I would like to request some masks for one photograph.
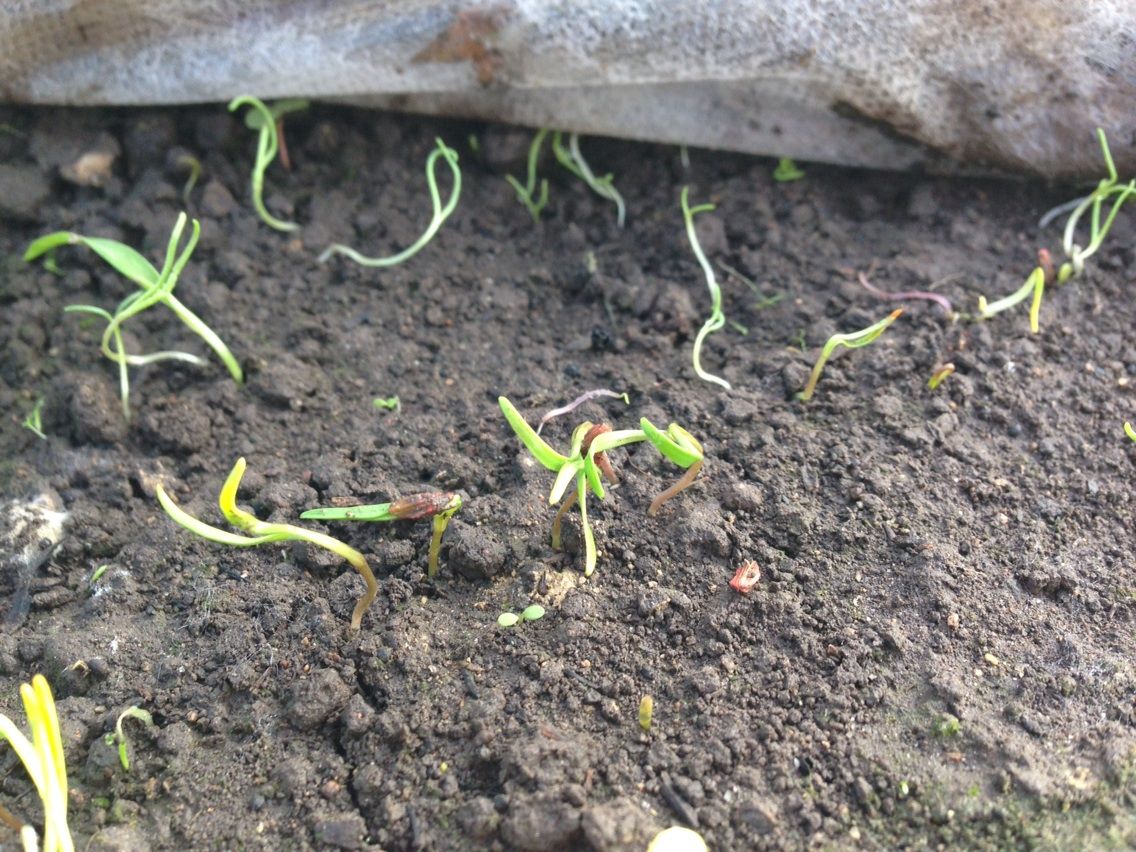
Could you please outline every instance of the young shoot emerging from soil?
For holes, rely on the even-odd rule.
[[[1054,217],[1071,209],[1063,235],[1063,249],[1067,259],[1055,273],[1048,250],[1039,250],[1038,265],[1017,291],[990,304],[983,295],[978,299],[979,318],[985,319],[1017,305],[1032,295],[1029,317],[1031,333],[1039,333],[1039,311],[1046,284],[1054,282],[1061,284],[1083,273],[1086,261],[1100,249],[1122,206],[1136,191],[1136,180],[1121,184],[1103,131],[1098,128],[1097,132],[1108,174],[1088,196],[1064,204],[1042,217],[1043,226]],[[1076,230],[1079,222],[1087,211],[1090,215],[1090,235],[1088,247],[1083,248],[1074,242]],[[1112,197],[1112,204],[1102,223],[1101,216],[1103,205]]]
[[[1098,127],[1097,132],[1108,175],[1099,182],[1097,188],[1077,205],[1067,221],[1063,236],[1063,249],[1068,260],[1058,269],[1057,282],[1063,283],[1072,277],[1078,276],[1083,272],[1085,261],[1098,251],[1112,226],[1123,203],[1136,193],[1136,178],[1123,185],[1119,184],[1118,174],[1103,130]],[[1076,229],[1080,220],[1086,212],[1090,212],[1090,237],[1088,247],[1082,248],[1074,242]],[[1110,197],[1114,199],[1107,215],[1102,224],[1101,219],[1102,206]]]
[[[539,222],[541,212],[547,204],[549,196],[549,186],[547,178],[541,179],[539,195],[535,195],[537,183],[537,168],[541,147],[549,131],[546,127],[537,132],[530,146],[527,162],[527,175],[525,184],[521,184],[519,180],[511,175],[506,175],[505,179],[513,188],[522,204],[526,207],[535,224]]]
[[[804,390],[798,394],[798,399],[805,401],[811,399],[824,367],[827,361],[838,347],[859,348],[871,344],[903,313],[903,309],[897,309],[881,320],[862,330],[844,334],[835,334],[830,337],[823,347]]]
[[[692,359],[694,370],[701,379],[718,385],[726,389],[731,389],[729,382],[722,378],[706,372],[701,365],[701,352],[704,341],[712,333],[721,329],[725,323],[725,317],[721,307],[721,289],[717,282],[715,274],[704,253],[698,240],[694,224],[694,216],[701,212],[708,212],[715,209],[713,204],[704,204],[691,208],[688,201],[689,187],[684,186],[681,192],[680,201],[687,235],[696,258],[704,274],[711,298],[711,314],[699,331],[694,341]]]
[[[586,499],[589,490],[602,500],[606,497],[600,475],[612,482],[618,481],[606,455],[609,450],[647,440],[666,458],[687,471],[678,481],[655,497],[648,510],[648,515],[654,516],[664,503],[692,484],[702,467],[704,455],[700,443],[678,424],[671,423],[664,433],[643,417],[639,429],[614,431],[606,424],[580,423],[573,432],[569,454],[565,456],[557,452],[536,433],[506,397],[500,396],[499,405],[513,431],[541,465],[558,474],[549,495],[550,506],[564,499],[553,521],[552,547],[560,550],[562,517],[572,506],[578,504],[585,546],[585,576],[590,576],[595,568],[597,557],[594,535],[588,521]],[[567,491],[573,483],[576,489]]]
[[[386,257],[374,258],[364,256],[351,247],[341,244],[334,244],[319,255],[318,262],[323,263],[336,254],[342,254],[363,266],[377,268],[390,267],[402,263],[415,255],[430,243],[442,225],[456,209],[461,189],[461,173],[458,163],[458,154],[437,137],[435,150],[428,156],[425,169],[433,210],[431,222],[416,242],[401,252]],[[450,196],[443,206],[438,188],[436,172],[438,158],[444,158],[452,174],[452,187]]]
[[[250,129],[258,132],[257,151],[251,177],[251,188],[254,207],[262,220],[272,228],[285,232],[299,230],[298,224],[281,220],[269,213],[263,201],[264,177],[268,168],[281,150],[280,128],[285,114],[308,108],[308,102],[303,100],[287,100],[279,102],[270,107],[254,96],[242,95],[232,100],[228,106],[230,113],[244,106],[250,107],[244,118],[245,125]]]
[[[441,540],[449,521],[462,507],[462,501],[459,495],[449,492],[430,492],[395,500],[391,502],[342,508],[328,507],[309,510],[301,514],[301,519],[312,520],[336,520],[386,522],[403,520],[414,521],[432,518],[433,531],[428,554],[428,577],[432,578],[438,573]]]
[[[212,542],[238,547],[252,547],[269,543],[288,541],[304,541],[325,549],[347,560],[366,582],[366,592],[358,599],[352,615],[351,627],[355,630],[359,629],[363,615],[377,595],[378,587],[373,573],[363,555],[342,542],[327,535],[288,524],[264,522],[236,506],[236,494],[246,466],[245,458],[239,458],[221,489],[218,503],[222,513],[230,524],[250,534],[250,536],[239,535],[208,525],[180,509],[167,494],[160,483],[156,487],[156,495],[163,509],[176,523],[200,537]]]
[[[124,417],[130,418],[128,367],[145,365],[164,360],[177,360],[204,366],[204,361],[196,355],[179,351],[163,351],[145,355],[126,354],[122,336],[122,326],[125,321],[158,304],[164,304],[188,327],[209,345],[225,365],[236,382],[243,383],[243,372],[239,363],[219,336],[172,294],[179,277],[195,248],[200,234],[200,226],[198,220],[192,220],[192,232],[179,255],[178,250],[188,217],[183,213],[178,217],[170,237],[162,270],[157,270],[147,259],[130,247],[114,240],[84,236],[69,232],[57,232],[38,238],[25,250],[24,261],[30,262],[65,245],[81,244],[95,252],[114,269],[141,289],[125,298],[112,314],[98,306],[72,305],[65,307],[66,312],[94,314],[107,322],[100,345],[103,354],[119,366],[120,388]]]
[[[614,188],[613,176],[610,172],[601,178],[597,178],[579,148],[579,136],[576,132],[569,134],[569,142],[567,150],[563,144],[563,134],[557,130],[553,135],[552,150],[555,157],[562,166],[588,185],[597,195],[614,203],[617,209],[617,224],[621,228],[625,225],[625,204],[621,194]]]
[[[68,781],[61,733],[55,704],[51,689],[43,675],[37,673],[30,684],[20,685],[20,692],[31,733],[30,741],[10,718],[0,714],[0,739],[7,741],[30,777],[42,802],[44,817],[44,833],[42,849],[46,852],[73,852],[75,847],[67,823],[68,795]],[[34,852],[39,848],[37,835],[32,825],[24,824],[20,828],[21,843],[25,852]]]

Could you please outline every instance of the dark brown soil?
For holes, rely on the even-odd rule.
[[[1120,424],[1136,417],[1132,225],[1124,219],[1085,277],[1046,293],[1039,335],[1029,334],[1025,305],[985,323],[947,320],[933,304],[918,302],[875,344],[832,360],[811,403],[795,402],[819,346],[832,332],[864,327],[892,309],[857,284],[858,271],[889,291],[934,286],[963,310],[1019,287],[1041,246],[1059,250],[1057,227],[1038,233],[1037,216],[1079,189],[808,168],[804,181],[775,184],[769,161],[692,150],[687,172],[674,148],[585,140],[596,171],[612,171],[629,207],[627,228],[616,228],[614,208],[550,163],[551,206],[536,227],[501,175],[522,172],[527,133],[326,107],[288,118],[293,172],[269,171],[268,207],[305,225],[293,236],[268,230],[247,200],[253,140],[221,107],[175,111],[3,111],[0,138],[2,492],[17,503],[45,493],[70,513],[63,543],[33,572],[5,553],[0,707],[22,720],[16,685],[42,671],[58,695],[72,787],[71,823],[80,849],[641,849],[659,827],[688,822],[716,849],[1125,847],[1136,841],[1136,565],[1133,561],[1135,448]],[[62,310],[73,302],[113,307],[131,288],[85,249],[58,251],[58,275],[19,257],[34,236],[60,229],[121,239],[160,261],[186,176],[171,165],[182,147],[205,167],[189,204],[203,235],[176,293],[227,341],[249,373],[242,388],[221,367],[159,364],[132,371],[134,420],[122,420],[115,367],[98,353],[99,326]],[[708,460],[698,483],[650,519],[645,507],[677,473],[646,446],[611,453],[623,483],[589,505],[601,561],[587,581],[574,514],[560,554],[549,547],[551,474],[531,462],[496,407],[504,393],[531,419],[593,387],[628,392],[631,404],[600,399],[543,431],[559,447],[579,420],[680,422],[703,442]],[[239,456],[250,464],[239,496],[262,518],[293,522],[315,505],[376,502],[425,490],[458,490],[467,502],[447,533],[439,577],[425,579],[429,524],[317,525],[364,551],[382,588],[357,634],[348,622],[362,583],[343,561],[305,545],[236,550],[198,540],[165,517],[153,497],[158,480],[197,516],[221,525],[215,496]],[[426,251],[397,269],[369,270],[315,255],[337,239],[378,255],[412,243],[429,219],[422,166],[438,135],[461,151],[464,185],[459,208]],[[766,302],[735,276],[721,274],[729,326],[708,341],[703,362],[735,385],[730,393],[696,379],[690,364],[692,338],[710,308],[706,286],[683,234],[678,199],[682,184],[719,208],[698,220],[706,253],[753,279]],[[128,324],[131,350],[207,349],[160,306]],[[150,710],[157,726],[128,723],[133,764],[125,774],[103,737],[126,706]],[[11,756],[0,803],[38,825],[39,804]],[[79,154],[120,149],[101,187],[73,183]],[[496,616],[536,601],[548,609],[543,620],[502,631]],[[727,586],[737,567],[756,560],[762,579],[747,598]],[[45,442],[20,425],[42,395]],[[935,392],[925,382],[946,360],[958,370]],[[637,724],[641,696],[655,699],[649,734]],[[371,400],[396,395],[400,411],[376,410]]]

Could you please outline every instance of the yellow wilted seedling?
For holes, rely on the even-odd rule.
[[[35,786],[43,804],[44,814],[44,852],[73,852],[74,846],[67,823],[68,785],[62,741],[54,699],[49,685],[42,675],[38,674],[33,677],[31,684],[21,684],[20,691],[32,736],[30,741],[8,717],[0,715],[0,737],[10,743]],[[31,825],[21,827],[21,840],[25,851],[38,849],[36,831]]]

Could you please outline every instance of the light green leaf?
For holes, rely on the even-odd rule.
[[[342,520],[365,521],[391,521],[396,519],[389,513],[391,502],[377,504],[363,505],[345,508],[326,507],[313,509],[304,512],[300,515],[300,519],[317,520]]]
[[[535,432],[506,397],[501,396],[498,401],[501,409],[513,431],[541,465],[552,471],[558,471],[568,462],[568,458],[558,453],[539,436]]]
[[[641,427],[647,438],[663,456],[684,469],[703,459],[703,452],[700,444],[686,430],[674,423],[669,425],[666,433],[659,430],[646,418],[642,418],[640,422]]]

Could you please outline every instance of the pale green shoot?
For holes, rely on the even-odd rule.
[[[401,404],[399,396],[395,395],[387,398],[374,398],[371,405],[377,410],[384,410],[393,411],[397,413],[401,411]]]
[[[156,487],[156,495],[163,509],[176,523],[198,536],[212,542],[238,547],[252,547],[264,544],[286,541],[305,541],[334,553],[349,562],[366,583],[366,592],[358,599],[352,615],[351,629],[359,629],[363,615],[377,595],[378,585],[364,555],[340,541],[322,533],[287,524],[260,521],[253,515],[240,509],[236,504],[236,494],[246,466],[245,458],[239,458],[222,488],[219,497],[219,505],[222,513],[230,524],[251,535],[245,536],[225,531],[200,521],[179,508],[166,493],[160,482]]]
[[[130,763],[128,751],[128,740],[123,729],[124,721],[129,718],[137,719],[150,729],[155,726],[151,713],[137,706],[131,706],[121,713],[117,719],[114,732],[106,735],[105,742],[111,746],[117,746],[120,762],[124,771],[129,773]]]
[[[808,401],[814,392],[825,364],[837,347],[858,348],[872,344],[904,311],[900,307],[878,322],[860,331],[843,334],[835,334],[830,337],[824,346],[815,364],[806,387],[797,397],[802,401]]]
[[[428,554],[428,577],[432,578],[438,573],[441,540],[449,521],[462,507],[462,500],[458,494],[450,492],[430,492],[383,503],[342,508],[336,507],[324,507],[306,511],[300,515],[303,520],[337,520],[383,522],[406,520],[414,521],[432,517],[433,531]]]
[[[258,132],[257,152],[251,175],[252,200],[257,213],[266,224],[279,231],[288,232],[298,230],[300,226],[296,223],[283,221],[270,214],[264,204],[263,197],[265,172],[279,153],[278,119],[285,113],[307,108],[307,101],[283,101],[270,108],[259,99],[250,95],[242,95],[232,100],[227,108],[231,112],[248,105],[250,109],[244,120],[247,127]]]
[[[802,179],[806,176],[804,171],[799,168],[791,158],[780,158],[778,164],[773,173],[773,179],[777,182],[781,183],[797,181]]]
[[[721,307],[721,290],[714,272],[705,255],[698,240],[694,224],[694,217],[697,213],[711,211],[715,209],[713,204],[704,204],[691,208],[688,201],[689,187],[684,186],[680,197],[683,216],[687,235],[696,258],[704,274],[711,297],[711,314],[699,331],[694,342],[692,359],[695,372],[702,379],[728,389],[732,388],[730,383],[722,378],[706,372],[701,365],[701,349],[706,338],[712,333],[721,329],[725,323],[725,317]]]
[[[190,203],[190,199],[192,192],[201,176],[203,168],[200,161],[195,157],[187,152],[178,157],[175,162],[175,166],[188,171],[188,176],[186,182],[183,187],[182,196],[183,203],[188,207]]]
[[[563,144],[563,135],[559,130],[553,134],[552,150],[555,157],[562,166],[587,184],[597,195],[614,203],[617,209],[617,225],[622,228],[625,221],[625,202],[613,183],[613,175],[609,173],[601,178],[597,178],[581,152],[579,145],[579,134],[570,132],[567,150]]]
[[[1124,424],[1124,429],[1125,433],[1132,441],[1136,442],[1136,431],[1130,422],[1126,421]]]
[[[545,610],[540,604],[533,604],[523,610],[519,615],[512,612],[505,612],[500,615],[497,620],[498,627],[509,628],[518,624],[538,620],[545,615]]]
[[[31,740],[6,716],[0,714],[0,739],[6,740],[12,747],[35,787],[43,805],[44,815],[44,837],[42,849],[46,852],[73,852],[74,844],[67,824],[68,782],[62,740],[55,703],[49,684],[40,673],[33,677],[31,684],[21,684],[20,691],[31,735]],[[35,829],[26,825],[20,831],[25,850],[34,850],[38,847]]]
[[[1120,186],[1117,171],[1103,130],[1098,128],[1097,133],[1108,172],[1108,176],[1099,182],[1097,188],[1077,205],[1067,221],[1063,236],[1063,249],[1068,259],[1059,269],[1057,279],[1060,284],[1072,277],[1078,276],[1083,272],[1084,262],[1099,250],[1123,203],[1136,192],[1136,179]],[[1082,248],[1075,243],[1075,232],[1080,219],[1090,210],[1090,240],[1087,247]],[[1102,206],[1111,195],[1116,197],[1103,223],[1101,217]]]
[[[1045,270],[1041,267],[1036,267],[1020,288],[1013,293],[992,303],[987,303],[985,296],[980,296],[978,302],[978,318],[987,319],[1022,302],[1032,294],[1032,299],[1030,311],[1030,327],[1032,333],[1039,333],[1039,310],[1045,287]]]
[[[583,422],[573,431],[569,455],[561,455],[539,437],[505,396],[501,396],[498,403],[513,431],[541,465],[557,474],[549,496],[549,504],[553,505],[563,500],[552,524],[552,544],[554,549],[560,549],[560,529],[563,516],[574,505],[578,504],[585,547],[585,577],[592,574],[598,560],[593,531],[588,521],[586,497],[589,490],[602,500],[605,496],[602,475],[614,482],[614,474],[605,454],[610,450],[645,441],[651,443],[666,459],[687,470],[682,478],[655,498],[647,513],[652,516],[669,499],[692,484],[702,466],[703,454],[701,445],[686,430],[672,422],[664,433],[642,417],[639,429],[613,431],[609,426]],[[573,482],[576,489],[568,491]]]
[[[242,384],[244,376],[240,364],[217,334],[174,296],[173,290],[198,241],[201,227],[196,219],[192,221],[193,232],[180,256],[177,251],[188,219],[183,212],[178,218],[172,231],[162,269],[158,270],[142,255],[130,247],[114,240],[84,236],[70,232],[55,232],[36,239],[25,252],[24,261],[31,262],[65,245],[83,245],[96,253],[120,274],[141,288],[121,301],[113,314],[95,306],[69,305],[64,311],[93,314],[107,321],[100,347],[105,356],[119,365],[121,394],[125,416],[129,419],[129,382],[127,366],[139,366],[170,359],[201,365],[203,361],[191,353],[166,351],[145,355],[131,355],[125,352],[120,328],[126,320],[159,303],[165,305],[192,331],[204,340],[226,366],[235,381]]]
[[[522,185],[519,180],[511,175],[506,175],[505,179],[513,188],[521,202],[526,208],[535,223],[539,222],[541,212],[547,204],[549,195],[549,186],[547,178],[541,179],[539,196],[534,198],[537,184],[537,167],[542,144],[549,131],[546,127],[537,132],[530,146],[527,163],[527,174],[526,183]]]
[[[436,149],[428,156],[425,169],[433,210],[431,221],[419,239],[409,247],[394,255],[378,258],[366,257],[347,245],[334,244],[319,255],[318,262],[323,263],[336,254],[343,254],[362,266],[374,268],[384,268],[400,264],[417,254],[432,240],[442,225],[456,209],[461,189],[461,172],[458,165],[458,154],[438,137]],[[443,206],[436,178],[437,162],[442,157],[450,169],[453,180],[451,194]]]
[[[34,405],[32,409],[23,421],[22,425],[42,440],[46,440],[48,438],[42,430],[42,410],[45,401],[43,397],[39,397]]]

